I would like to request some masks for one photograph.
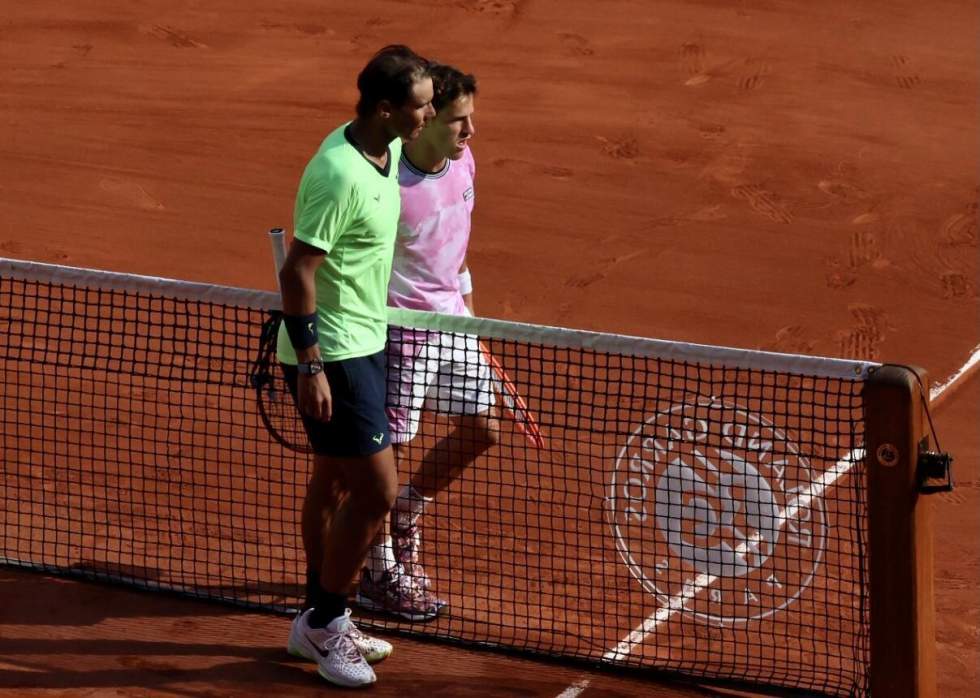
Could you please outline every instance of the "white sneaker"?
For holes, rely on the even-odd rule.
[[[376,681],[376,675],[355,644],[352,635],[353,624],[349,619],[351,611],[347,609],[344,615],[337,618],[324,628],[311,628],[308,623],[310,609],[303,613],[294,621],[289,638],[288,650],[291,654],[309,659],[317,662],[319,674],[328,681],[340,686],[353,688],[368,685]]]
[[[382,639],[367,635],[362,631],[351,621],[349,628],[349,634],[353,642],[364,658],[369,664],[374,664],[383,660],[389,656],[393,650],[392,644]]]
[[[366,661],[370,664],[375,664],[389,657],[393,650],[392,644],[382,639],[370,636],[359,629],[354,623],[350,621],[349,633],[352,640]],[[288,651],[290,655],[301,658],[316,661],[316,655],[308,652],[301,631],[301,618],[310,611],[307,610],[295,617],[291,626],[288,645]]]

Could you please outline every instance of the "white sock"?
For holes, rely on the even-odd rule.
[[[425,509],[433,500],[418,493],[410,484],[406,484],[402,489],[397,497],[394,509],[398,516],[408,519],[408,523],[414,523],[416,519],[423,514]]]
[[[394,556],[392,542],[390,536],[386,536],[381,544],[372,546],[369,553],[367,561],[367,566],[372,579],[376,581],[380,579],[387,572],[395,568],[397,564],[397,562]]]

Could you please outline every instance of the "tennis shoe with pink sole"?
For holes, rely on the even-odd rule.
[[[405,572],[401,565],[383,574],[379,580],[375,580],[367,569],[362,570],[362,574],[355,598],[358,605],[362,608],[370,611],[394,615],[410,621],[426,621],[434,619],[442,608],[437,599]]]

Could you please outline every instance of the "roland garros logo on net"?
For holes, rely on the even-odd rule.
[[[634,576],[662,607],[672,607],[709,624],[727,626],[765,618],[791,605],[809,585],[821,560],[825,543],[825,515],[822,498],[806,496],[815,477],[797,445],[765,417],[716,398],[701,398],[697,402],[676,404],[654,416],[634,430],[617,457],[610,485],[609,514],[619,553]]]

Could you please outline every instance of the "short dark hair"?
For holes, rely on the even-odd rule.
[[[362,118],[370,116],[379,103],[384,100],[390,101],[394,107],[402,106],[410,96],[412,86],[419,80],[429,76],[430,63],[405,45],[389,45],[378,51],[359,74],[357,80],[360,97],[356,107],[357,115]]]
[[[477,91],[476,77],[471,74],[466,74],[452,66],[432,63],[429,69],[429,74],[432,78],[434,93],[432,103],[435,110],[440,111],[460,97],[466,95],[475,95]]]

